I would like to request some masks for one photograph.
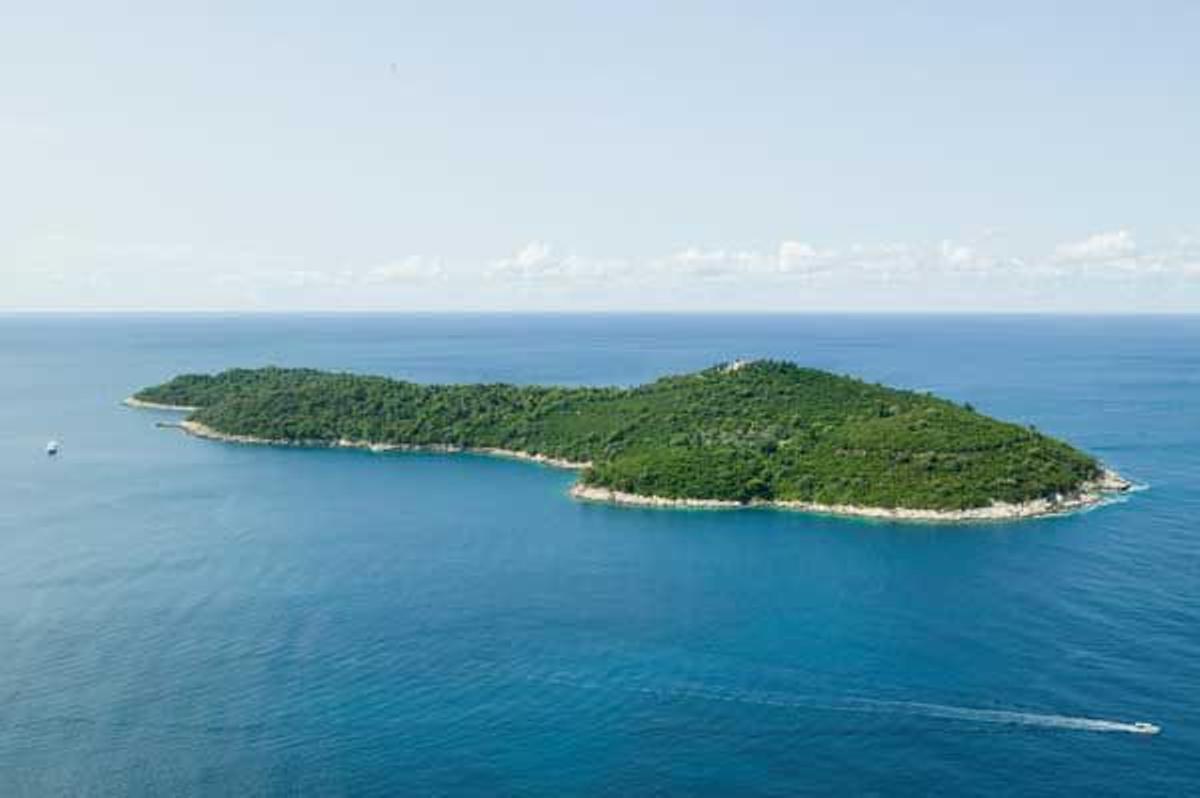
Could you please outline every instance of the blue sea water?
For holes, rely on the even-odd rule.
[[[1200,318],[780,316],[434,316],[6,316],[0,328],[0,796],[31,795],[1063,795],[1192,795],[1200,786]],[[628,385],[736,357],[772,356],[947,396],[1071,440],[1149,488],[1120,503],[1070,517],[972,527],[901,525],[766,511],[680,513],[578,504],[565,495],[571,473],[487,457],[241,447],[191,439],[153,424],[170,414],[122,408],[122,397],[180,372],[275,363],[378,373],[414,380]],[[1100,730],[1075,718],[1160,723],[1159,737]],[[64,445],[57,459],[42,452],[51,437]]]

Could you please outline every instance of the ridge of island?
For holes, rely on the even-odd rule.
[[[725,363],[691,374],[668,376],[638,387],[560,387],[502,384],[421,384],[382,377],[274,367],[228,370],[214,375],[187,374],[135,393],[125,404],[190,413],[178,426],[196,436],[238,443],[366,448],[375,451],[470,451],[521,458],[582,471],[570,494],[579,499],[645,506],[711,508],[767,506],[821,513],[903,520],[956,521],[1016,519],[1058,514],[1094,506],[1131,484],[1087,454],[1029,427],[1001,421],[930,394],[896,389],[785,362],[760,360]]]

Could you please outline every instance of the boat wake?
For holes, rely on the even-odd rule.
[[[945,719],[1098,732],[1120,732],[1138,734],[1157,734],[1162,730],[1156,725],[1144,722],[1132,722],[1059,715],[1002,710],[993,710],[918,702],[882,701],[863,699],[852,699],[848,702],[859,704],[866,709],[895,712],[933,718]]]
[[[535,679],[544,683],[588,690],[618,690],[669,699],[694,699],[708,701],[720,701],[806,710],[897,715],[975,723],[998,724],[1066,730],[1154,735],[1162,730],[1153,723],[1102,719],[1019,711],[988,709],[921,702],[851,698],[826,700],[779,692],[730,689],[695,683],[676,683],[664,686],[625,684],[608,684],[590,679],[582,679],[562,673]]]

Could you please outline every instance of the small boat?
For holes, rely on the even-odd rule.
[[[53,440],[48,442],[46,446],[46,451],[47,455],[56,455],[59,451],[59,443]]]
[[[1161,731],[1160,727],[1154,724],[1146,722],[1134,722],[1132,725],[1132,731],[1135,733],[1152,735],[1157,734]]]

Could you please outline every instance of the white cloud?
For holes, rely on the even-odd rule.
[[[501,278],[534,279],[541,277],[556,276],[561,273],[561,262],[553,253],[551,245],[542,241],[531,241],[513,255],[495,260],[489,266],[488,275]]]
[[[1177,240],[1175,248],[1175,259],[1181,272],[1189,278],[1200,278],[1200,236],[1183,235]]]
[[[308,269],[295,269],[276,273],[279,281],[287,286],[299,288],[330,285],[334,280],[332,275],[323,271]]]
[[[796,278],[828,272],[838,265],[840,253],[831,249],[820,249],[805,242],[785,240],[773,251],[725,249],[704,249],[697,247],[689,247],[662,258],[651,260],[652,272],[668,276],[695,278],[706,280],[728,280],[740,278],[778,279],[782,276]]]
[[[795,237],[756,246],[687,246],[676,250],[601,257],[562,250],[540,238],[494,260],[448,260],[435,256],[410,255],[387,261],[326,265],[315,257],[166,242],[113,242],[55,233],[12,243],[0,255],[7,275],[8,306],[48,305],[73,291],[96,305],[185,306],[177,286],[185,282],[206,307],[265,306],[377,307],[398,306],[574,307],[578,306],[707,308],[756,306],[925,307],[960,301],[996,307],[1054,307],[1068,284],[1112,303],[1141,301],[1143,306],[1184,307],[1200,288],[1200,235],[1136,241],[1131,231],[1120,229],[1044,248],[1022,250],[1017,237],[988,233],[918,242],[848,243],[834,247]],[[404,290],[382,290],[386,286],[405,286]]]
[[[1083,272],[1090,277],[1104,277],[1126,281],[1132,287],[1141,279],[1157,281],[1179,278],[1190,281],[1200,276],[1200,239],[1192,235],[1181,235],[1171,242],[1159,242],[1150,246],[1140,245],[1127,229],[1093,235],[1085,240],[1060,245],[1056,248],[1052,260],[1061,273]]]
[[[835,267],[838,273],[861,279],[868,279],[888,283],[914,275],[927,274],[938,265],[936,253],[928,252],[917,246],[904,243],[891,242],[879,244],[858,243],[851,245],[843,255],[838,258]]]
[[[362,278],[363,283],[371,284],[408,283],[439,279],[445,277],[445,272],[439,259],[413,255],[400,260],[379,265],[369,269]]]
[[[1118,231],[1098,233],[1080,241],[1061,244],[1055,250],[1054,259],[1061,263],[1109,263],[1134,256],[1138,250],[1136,242],[1127,229]]]
[[[537,269],[546,267],[554,261],[551,244],[541,241],[534,241],[525,245],[512,259],[513,264],[523,269]]]
[[[679,275],[703,279],[721,279],[749,275],[761,269],[763,258],[759,253],[745,251],[703,250],[693,246],[673,254],[658,262],[659,272],[669,275]]]
[[[830,249],[821,250],[805,242],[785,240],[779,246],[776,258],[778,271],[785,274],[806,274],[810,275],[829,271],[836,264],[838,257],[837,251]]]
[[[633,264],[623,259],[592,258],[574,254],[558,255],[550,244],[543,241],[532,241],[510,256],[492,261],[484,272],[489,279],[497,280],[560,283],[599,281],[627,278],[633,274]]]
[[[976,263],[976,253],[971,247],[959,244],[949,239],[945,239],[941,243],[939,249],[942,260],[947,264],[955,267],[968,266]]]

